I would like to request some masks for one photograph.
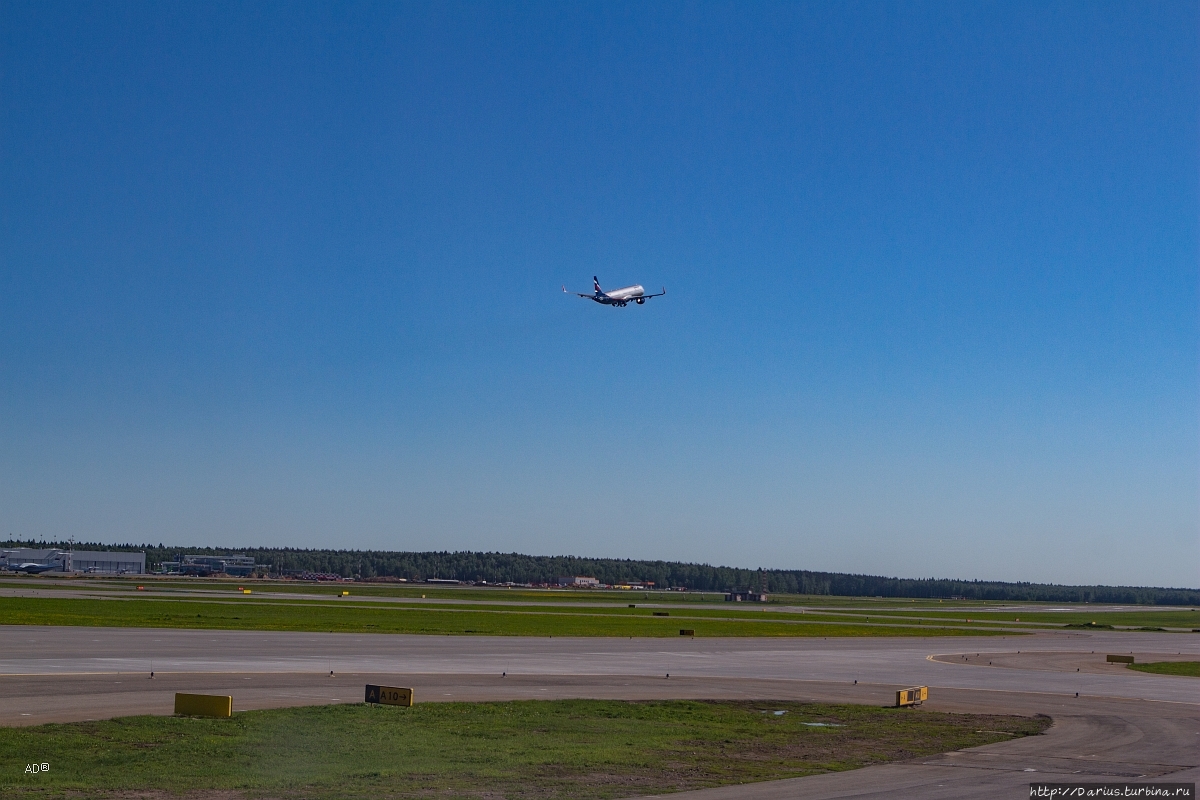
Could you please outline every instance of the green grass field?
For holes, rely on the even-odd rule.
[[[321,602],[258,600],[246,596],[228,600],[168,599],[16,598],[0,597],[0,624],[346,632],[552,636],[678,637],[681,629],[695,630],[697,637],[734,636],[777,637],[808,636],[947,636],[1004,633],[996,630],[932,625],[874,626],[836,617],[832,622],[811,621],[806,615],[769,614],[741,608],[730,609],[727,616],[692,616],[683,611],[661,618],[644,609],[557,609],[554,613],[521,607],[495,607],[484,610],[470,606],[391,604],[356,605],[344,599]]]
[[[218,577],[194,578],[149,575],[116,577],[102,576],[13,576],[0,576],[0,587],[35,587],[45,585],[67,588],[133,591],[138,584],[154,590],[202,590],[234,594],[243,586],[274,593],[316,593],[333,595],[342,590],[350,590],[354,596],[464,600],[474,602],[511,602],[616,604],[644,602],[695,605],[725,605],[724,592],[542,588],[444,585],[416,583],[327,582],[323,583],[282,580],[243,579]],[[949,605],[957,608],[986,610],[992,608],[1014,606],[1012,602],[859,597],[816,595],[771,594],[768,607],[796,605],[815,608],[909,611],[915,609],[939,610]]]
[[[12,588],[36,588],[41,585],[67,589],[133,592],[139,584],[153,591],[198,591],[237,594],[242,586],[273,593],[335,595],[347,589],[356,597],[394,598],[466,601],[476,603],[511,602],[522,603],[619,605],[629,603],[652,603],[695,606],[725,606],[724,593],[631,590],[565,589],[546,589],[387,583],[333,582],[323,583],[271,580],[220,578],[167,578],[147,575],[130,577],[66,577],[22,576],[0,577],[0,586]],[[795,605],[875,609],[893,608],[909,610],[913,601],[896,599],[854,598],[792,595],[772,595],[768,607]],[[937,600],[923,602],[937,608]],[[759,604],[745,604],[759,609]]]
[[[46,578],[25,576],[0,580],[0,587],[48,594],[36,597],[0,598],[0,623],[19,624],[106,625],[449,634],[601,636],[673,636],[681,629],[695,629],[698,636],[822,636],[923,635],[1031,631],[1063,626],[1188,631],[1200,628],[1200,612],[1194,609],[1126,608],[954,601],[822,597],[775,595],[770,604],[726,603],[718,593],[530,589],[427,585],[162,578]],[[70,600],[77,591],[83,597],[134,601],[125,609],[103,604],[103,599]],[[669,617],[651,617],[655,610],[669,612]],[[239,591],[242,585],[253,588],[249,596]],[[236,613],[220,604],[236,604]]]
[[[1154,662],[1128,665],[1128,669],[1149,673],[1167,675],[1195,677],[1200,677],[1200,661],[1174,661],[1172,662]]]
[[[917,710],[770,702],[638,702],[570,700],[491,703],[431,703],[408,708],[342,705],[245,712],[225,720],[142,716],[94,722],[0,729],[0,794],[7,798],[126,797],[135,792],[162,791],[189,796],[323,798],[429,797],[610,798],[814,774],[918,757],[1043,732],[1049,718],[945,714]],[[49,764],[49,771],[26,774],[29,764]]]

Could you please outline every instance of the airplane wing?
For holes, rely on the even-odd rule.
[[[640,296],[643,298],[648,298],[658,296],[662,296],[666,294],[665,286],[660,293],[648,294],[644,294]]]
[[[565,284],[562,288],[564,293],[572,294],[576,294],[577,296],[590,299],[596,296],[592,293],[580,293],[567,290],[566,291]]]

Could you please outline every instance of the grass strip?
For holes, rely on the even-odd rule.
[[[336,608],[387,609],[458,612],[469,611],[515,614],[560,614],[580,616],[661,617],[669,616],[677,620],[715,619],[724,621],[775,624],[820,623],[857,624],[877,626],[938,624],[939,620],[923,620],[918,617],[903,617],[875,614],[874,618],[858,612],[812,612],[743,605],[720,608],[673,608],[665,612],[658,606],[620,606],[589,604],[564,605],[533,602],[500,604],[465,603],[461,601],[422,601],[419,605],[403,604],[395,599],[341,597],[335,600]],[[172,602],[187,599],[203,603],[221,603],[238,605],[271,604],[306,606],[313,604],[328,606],[330,601],[326,599],[265,597],[261,595],[255,598],[192,595],[185,598],[154,596],[146,597],[147,601]],[[942,626],[962,628],[964,623],[954,619],[940,621]],[[1006,624],[992,621],[981,621],[977,624],[983,629]],[[129,600],[128,595],[112,595],[111,599]]]
[[[682,618],[710,618],[738,621],[792,624],[798,622],[829,622],[846,624],[897,625],[905,626],[930,624],[961,628],[965,623],[958,619],[924,619],[918,616],[895,616],[874,612],[874,619],[860,611],[812,611],[803,609],[752,604],[725,604],[717,608],[693,605],[682,608],[653,603],[620,604],[575,601],[570,604],[537,598],[521,601],[475,602],[439,597],[414,601],[409,598],[372,595],[356,591],[352,596],[340,597],[338,593],[326,593],[326,598],[315,593],[294,597],[260,594],[247,597],[241,594],[205,591],[176,595],[170,590],[164,592],[157,586],[152,594],[113,590],[88,592],[85,597],[109,599],[140,599],[175,602],[183,600],[205,603],[222,602],[239,604],[325,604],[335,600],[338,607],[378,608],[380,604],[405,604],[401,607],[443,611],[485,611],[503,613],[532,613],[645,617],[657,615]],[[1009,623],[982,619],[977,626],[985,629],[999,625],[1014,627]],[[38,599],[74,599],[59,591]]]
[[[348,589],[355,595],[391,597],[460,599],[473,601],[502,600],[534,600],[541,602],[657,603],[723,605],[725,592],[541,588],[483,586],[450,586],[413,583],[329,582],[304,582],[291,580],[240,578],[186,578],[145,575],[116,577],[91,575],[63,576],[40,575],[0,577],[0,586],[29,588],[47,587],[88,589],[100,587],[132,591],[138,584],[157,590],[205,590],[238,593],[241,586],[259,591],[310,593],[335,593]],[[942,601],[936,599],[872,598],[822,595],[771,594],[768,606],[795,605],[871,610],[893,609],[900,610],[928,609],[939,610],[944,608]],[[1011,608],[1020,602],[963,600],[952,602],[953,607],[974,609]],[[1031,609],[1047,605],[1029,603]]]
[[[401,605],[360,606],[314,603],[301,605],[277,603],[150,599],[26,598],[0,597],[0,624],[111,627],[127,627],[375,633],[558,636],[679,637],[680,618],[598,615],[581,609],[579,613],[541,614],[509,609],[494,611],[461,610],[444,606],[438,609]],[[886,627],[845,623],[826,624],[782,621],[775,615],[761,621],[718,619],[690,620],[683,627],[696,630],[697,637],[821,637],[1014,635],[1010,632],[933,626]]]
[[[257,595],[252,597],[196,594],[178,597],[160,595],[135,595],[111,593],[97,594],[92,597],[121,600],[138,599],[162,602],[176,602],[187,600],[203,603],[221,603],[238,605],[271,604],[298,606],[319,605],[339,608],[419,610],[424,611],[482,611],[480,612],[635,617],[670,616],[681,619],[719,619],[757,623],[821,622],[895,624],[926,624],[915,617],[907,618],[887,617],[877,614],[875,620],[864,614],[852,612],[810,612],[741,605],[718,608],[690,607],[682,608],[627,604],[619,606],[581,603],[569,605],[531,601],[522,603],[467,603],[462,601],[431,599],[415,603],[395,598],[372,598],[359,596],[323,598],[313,597],[285,597]],[[956,620],[948,620],[943,623],[961,627],[962,623]]]
[[[1142,672],[1164,675],[1200,677],[1200,661],[1169,661],[1165,662],[1152,662],[1141,664],[1136,663],[1127,665],[1127,668]]]
[[[797,613],[787,606],[807,606],[806,614],[870,616],[870,621],[917,625],[927,624],[1033,626],[1060,625],[1112,625],[1124,627],[1200,629],[1200,610],[1190,608],[1170,609],[1136,608],[1113,610],[1058,604],[979,601],[954,601],[955,610],[945,610],[937,601],[790,595],[774,595],[767,605],[726,603],[720,593],[594,590],[510,589],[491,587],[453,587],[399,584],[341,583],[324,584],[232,579],[164,579],[152,576],[129,578],[104,578],[82,577],[48,579],[36,575],[0,580],[0,585],[11,588],[108,591],[136,596],[135,587],[142,584],[154,592],[199,591],[240,596],[239,586],[251,586],[257,601],[260,592],[337,596],[342,591],[350,591],[352,598],[367,598],[465,602],[480,608],[504,608],[506,604],[564,608],[587,607],[600,613],[643,614],[644,608],[626,609],[628,603],[694,607],[688,614],[717,615],[760,613],[764,610]]]
[[[279,580],[224,578],[184,578],[143,575],[120,577],[86,576],[17,576],[0,578],[0,585],[13,588],[49,588],[106,589],[132,591],[137,584],[155,590],[201,590],[236,593],[245,585],[256,592],[335,594],[348,589],[353,596],[468,600],[474,602],[509,601],[547,603],[631,603],[727,605],[722,592],[683,592],[651,590],[556,589],[484,586],[453,586],[368,582],[322,583]],[[1035,622],[1056,623],[1093,621],[1122,625],[1200,627],[1200,610],[1193,608],[1156,609],[1152,607],[1111,610],[1111,606],[1100,605],[1101,610],[1080,604],[1018,601],[942,600],[927,598],[880,598],[815,595],[771,594],[767,608],[792,605],[872,613],[915,613],[925,616],[944,616],[949,622],[967,617],[996,622]],[[762,608],[757,604],[748,604],[741,607]]]
[[[404,797],[610,798],[809,775],[925,756],[1043,732],[1049,718],[953,714],[862,706],[740,701],[620,701],[562,700],[479,703],[429,703],[410,708],[340,705],[244,712],[226,720],[141,716],[93,722],[0,729],[0,793],[7,798],[110,797],[145,791],[204,793],[230,792],[247,798],[287,796],[294,799]],[[26,774],[26,764],[49,764],[49,771]]]

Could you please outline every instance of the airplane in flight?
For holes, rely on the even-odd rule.
[[[643,286],[637,284],[604,293],[598,282],[598,278],[594,276],[594,293],[590,294],[574,292],[569,292],[563,285],[563,292],[585,298],[601,304],[617,307],[624,307],[631,301],[642,304],[650,297],[661,296],[666,294],[664,286],[662,292],[653,294],[645,294]]]

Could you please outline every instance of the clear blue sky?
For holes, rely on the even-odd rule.
[[[235,545],[488,550],[705,561],[733,565],[1010,580],[1200,586],[1199,24],[1196,2],[411,4],[5,3],[0,16],[0,536]],[[606,287],[638,282],[670,293],[639,307],[611,309],[560,293],[560,284],[586,292],[595,273]]]

